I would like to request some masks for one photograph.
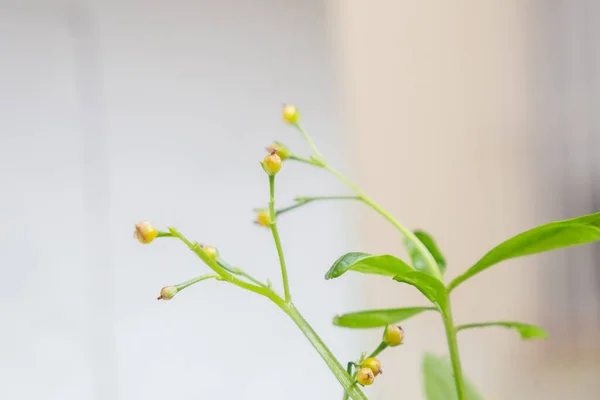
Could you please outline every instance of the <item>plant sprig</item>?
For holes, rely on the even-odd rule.
[[[477,322],[455,325],[450,295],[455,288],[480,273],[505,260],[600,240],[600,213],[549,223],[519,234],[492,249],[470,268],[446,285],[443,278],[446,268],[446,261],[433,237],[426,232],[409,230],[346,177],[330,165],[300,122],[298,111],[295,106],[285,105],[283,111],[284,120],[296,129],[306,140],[311,152],[309,157],[298,156],[278,141],[268,148],[268,153],[261,164],[269,179],[269,199],[267,208],[257,210],[257,223],[270,229],[278,255],[283,294],[277,294],[269,280],[264,283],[238,267],[233,266],[222,258],[216,248],[192,242],[174,228],[159,232],[147,221],[136,224],[135,237],[145,245],[158,238],[175,238],[182,242],[214,272],[198,276],[180,284],[163,287],[158,298],[162,300],[170,300],[179,292],[202,281],[215,280],[231,284],[269,299],[291,318],[325,362],[344,390],[344,399],[367,400],[360,386],[370,386],[382,371],[380,362],[376,357],[384,351],[403,343],[404,331],[396,324],[427,311],[438,312],[441,316],[448,343],[449,361],[429,354],[424,356],[425,391],[428,400],[480,400],[481,396],[463,375],[456,333],[469,329],[488,327],[501,327],[515,330],[524,339],[541,339],[548,336],[542,328],[522,322],[508,321]],[[394,281],[410,285],[419,290],[432,306],[425,306],[359,311],[339,315],[332,320],[335,325],[353,329],[385,328],[380,344],[371,353],[364,353],[356,360],[348,362],[345,369],[296,308],[292,300],[286,262],[277,225],[278,217],[315,201],[356,200],[368,206],[386,219],[401,232],[411,262],[406,262],[390,254],[375,255],[359,252],[347,253],[334,262],[325,275],[325,279],[336,279],[349,272],[386,276]],[[353,191],[354,195],[333,195],[306,197],[296,197],[295,204],[279,209],[275,209],[275,176],[282,166],[282,161],[288,159],[322,169],[336,177]]]

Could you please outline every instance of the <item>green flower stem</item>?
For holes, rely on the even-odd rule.
[[[237,267],[233,267],[228,263],[224,260],[219,257],[216,261],[223,269],[232,274],[238,275],[244,277],[253,283],[264,288],[268,288],[268,285],[265,284],[256,279],[249,274]],[[159,231],[157,237],[166,237],[179,238],[170,232]]]
[[[379,345],[367,358],[370,358],[375,357],[378,355],[388,347],[388,345],[382,341]]]
[[[357,400],[367,400],[367,398],[356,384],[348,373],[335,357],[308,323],[297,310],[292,303],[278,304],[290,317],[302,331],[306,337],[321,356],[329,368],[352,399]]]
[[[296,123],[293,124],[299,131],[303,136],[308,143],[311,148],[313,152],[319,159],[323,160],[323,156],[318,149],[316,145],[310,136],[303,128],[300,124],[296,122]]]
[[[168,236],[176,238],[180,240],[206,264],[224,280],[245,289],[256,293],[266,297],[274,301],[280,297],[275,292],[269,288],[267,288],[249,283],[239,279],[225,269],[215,260],[208,256],[198,244],[190,242],[187,238],[174,228],[169,228],[170,235],[161,235],[164,236]]]
[[[447,302],[447,307],[441,311],[447,338],[449,351],[458,398],[458,400],[466,400],[466,393],[458,347],[457,338],[457,330],[454,324],[449,296]]]
[[[265,284],[239,268],[240,267],[233,267],[228,263],[224,260],[219,257],[216,261],[221,266],[229,272],[233,274],[239,275],[244,277],[253,283],[259,286],[266,288],[269,286]]]
[[[169,232],[160,232],[158,236],[176,238],[183,242],[191,250],[206,264],[217,273],[221,279],[230,283],[268,298],[287,314],[297,325],[325,362],[339,382],[354,400],[368,400],[362,392],[353,382],[351,377],[337,360],[333,354],[316,333],[291,302],[285,300],[279,296],[269,287],[265,287],[254,285],[239,279],[220,265],[206,254],[199,245],[192,243],[174,228],[169,228]]]
[[[276,217],[274,205],[275,203],[274,199],[275,193],[275,175],[269,175],[270,198],[269,205],[270,220],[271,220],[270,226],[277,250],[281,268],[282,279],[284,288],[285,301],[289,303],[291,299],[287,270],[283,252],[281,243],[276,223]]]
[[[305,163],[313,165],[316,165],[314,161],[310,159],[291,154],[289,157],[289,159]]]
[[[335,195],[337,196],[323,196],[301,197],[297,197],[294,199],[296,202],[305,203],[321,200],[361,200],[360,196],[339,196]]]
[[[317,196],[313,197],[298,197],[294,200],[298,203],[281,209],[275,211],[276,216],[283,214],[297,208],[301,207],[314,201],[329,200],[363,200],[358,196]]]
[[[180,291],[194,284],[204,280],[211,279],[216,279],[220,278],[216,275],[210,274],[206,274],[208,275],[202,275],[189,280],[183,283],[174,286],[176,287],[178,291]]]

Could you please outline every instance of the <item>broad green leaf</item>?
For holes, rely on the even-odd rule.
[[[457,331],[474,328],[491,327],[495,326],[508,328],[516,330],[520,335],[522,339],[544,339],[548,337],[547,332],[543,328],[530,324],[523,323],[519,322],[509,321],[496,321],[498,322],[476,323],[461,325],[457,327]]]
[[[353,312],[334,317],[333,324],[337,326],[351,328],[368,328],[383,327],[390,324],[397,323],[410,318],[427,310],[436,310],[432,307],[410,307],[406,308],[370,310]]]
[[[415,287],[425,295],[429,300],[440,308],[440,310],[445,310],[447,307],[447,291],[442,282],[436,278],[426,273],[419,271],[412,270],[396,275],[393,279],[399,282],[406,283]]]
[[[423,231],[415,231],[414,234],[423,244],[429,251],[437,263],[442,274],[446,271],[446,261],[436,243],[430,235]],[[411,241],[405,239],[404,242],[412,261],[414,268],[421,271],[427,272],[428,269],[427,264],[421,253],[419,252]]]
[[[600,240],[600,213],[593,214],[567,220],[554,222],[537,227],[522,233],[502,243],[490,251],[466,272],[453,280],[449,286],[450,291],[466,280],[499,262],[512,258],[534,254],[570,246],[578,245]]]
[[[458,398],[451,364],[448,359],[438,357],[428,353],[424,355],[422,366],[424,381],[424,387],[427,400],[458,400]],[[484,398],[465,377],[465,382],[466,400],[483,400]]]
[[[332,279],[340,276],[349,270],[369,274],[374,274],[392,277],[398,274],[408,271],[412,271],[411,267],[403,261],[391,255],[378,255],[376,256],[364,253],[354,252],[345,254],[336,261],[325,275],[325,279]]]

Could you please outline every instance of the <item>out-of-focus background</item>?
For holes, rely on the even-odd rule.
[[[279,282],[276,254],[269,233],[252,224],[253,208],[267,205],[267,181],[258,163],[273,138],[301,152],[306,148],[300,137],[280,120],[282,102],[299,105],[306,126],[329,159],[407,225],[432,232],[449,260],[449,278],[458,275],[495,243],[539,223],[600,211],[600,3],[594,0],[420,1],[309,0],[121,1],[0,0],[0,374],[0,399],[330,399],[342,396],[340,388],[316,353],[286,317],[265,300],[223,284],[205,281],[169,302],[155,302],[160,287],[198,275],[204,267],[178,243],[163,239],[145,248],[131,238],[135,221],[150,219],[159,227],[173,225],[200,242],[219,246],[222,256],[264,278]],[[461,333],[460,342],[465,372],[489,399],[597,399],[600,387],[600,247],[595,245],[507,262],[466,283],[453,296],[458,323],[502,319],[530,321],[548,328],[551,337],[547,341],[524,343],[512,332],[494,329]],[[383,252],[404,255],[399,234],[371,211],[356,204],[314,204],[281,218],[280,228],[290,270],[293,297],[310,322],[343,361],[377,345],[381,331],[349,331],[331,326],[332,315],[357,309],[425,304],[416,291],[375,277],[353,276],[326,283],[322,274],[339,255],[347,251]],[[375,399],[422,399],[419,359],[425,351],[446,353],[441,322],[432,313],[405,322],[406,346],[382,354],[386,372],[368,392]],[[278,204],[286,205],[297,195],[346,194],[348,190],[322,172],[288,162],[278,177]]]

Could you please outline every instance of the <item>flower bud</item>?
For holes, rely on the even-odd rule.
[[[174,286],[167,286],[162,288],[160,292],[160,296],[156,299],[161,300],[170,300],[178,293],[178,289]]]
[[[369,368],[373,373],[375,377],[381,373],[382,373],[381,364],[379,360],[375,358],[371,357],[372,358],[368,358],[361,363],[361,368]]]
[[[284,160],[290,157],[291,153],[289,149],[284,145],[278,142],[273,142],[275,143],[271,145],[266,148],[267,150],[271,154],[275,153],[282,159],[280,160]]]
[[[394,325],[388,325],[385,329],[383,337],[383,342],[389,346],[394,347],[402,344],[404,336],[404,331],[400,326]]]
[[[266,227],[270,226],[271,222],[270,214],[268,210],[261,210],[257,212],[257,217],[255,222],[260,225]]]
[[[266,173],[270,175],[275,175],[281,168],[281,158],[275,153],[271,153],[264,158],[263,163],[263,167]]]
[[[157,236],[158,232],[152,225],[149,221],[144,221],[135,225],[135,231],[134,235],[138,240],[141,244],[147,244],[153,241]]]
[[[218,251],[215,247],[211,246],[203,246],[202,248],[206,255],[210,257],[211,259],[215,260],[218,256]]]
[[[370,368],[361,368],[357,373],[356,378],[358,383],[362,386],[368,386],[374,383],[375,377],[375,376],[373,372]]]
[[[287,104],[283,106],[283,117],[285,121],[291,124],[294,124],[298,122],[299,118],[299,114],[298,110],[295,106]]]

